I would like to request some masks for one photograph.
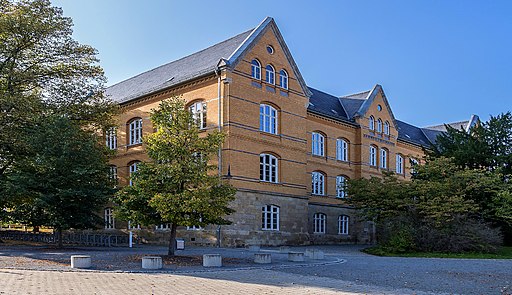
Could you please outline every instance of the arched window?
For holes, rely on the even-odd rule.
[[[271,133],[273,134],[277,134],[277,110],[273,107],[269,105],[265,104],[260,104],[260,131]]]
[[[275,84],[275,71],[273,67],[274,66],[268,65],[266,67],[266,82],[273,85]]]
[[[386,149],[382,148],[381,147],[380,154],[380,168],[387,169],[388,167],[388,151]]]
[[[336,144],[336,159],[342,161],[348,161],[348,142],[344,139],[337,139]]]
[[[315,213],[314,216],[314,233],[321,234],[325,234],[326,232],[326,215],[323,213]]]
[[[396,157],[396,173],[398,174],[402,174],[404,173],[403,166],[403,157],[399,154],[397,154]]]
[[[384,132],[386,135],[390,135],[390,124],[387,120],[384,124]]]
[[[274,156],[270,154],[260,154],[260,180],[262,181],[276,183],[278,182],[278,159]]]
[[[323,173],[318,171],[314,171],[313,173],[312,171],[312,194],[319,195],[324,195],[325,193],[325,177]]]
[[[369,162],[370,166],[377,166],[377,147],[371,145],[369,149]]]
[[[379,118],[377,121],[377,132],[381,133],[383,130],[382,131],[383,126],[383,123],[381,119]]]
[[[336,179],[336,197],[339,198],[345,198],[346,196],[346,190],[347,186],[346,182],[347,178],[344,176],[337,176]]]
[[[113,210],[112,208],[105,208],[104,213],[104,217],[105,229],[114,229],[115,227],[115,221],[114,217]]]
[[[140,118],[134,118],[136,119],[132,119],[129,123],[129,145],[133,145],[142,143],[142,119]]]
[[[348,235],[349,233],[349,216],[344,215],[340,215],[338,218],[338,234],[344,235]]]
[[[252,78],[259,80],[261,79],[261,66],[260,62],[256,59],[253,59],[251,63],[251,74]]]
[[[129,176],[130,180],[129,181],[129,185],[132,186],[133,184],[132,177],[133,173],[134,173],[138,170],[138,166],[140,162],[136,161],[138,162],[133,162],[133,163],[129,165]]]
[[[288,89],[288,76],[287,72],[283,69],[280,72],[280,84],[281,88],[286,89]]]
[[[312,154],[318,156],[324,156],[325,152],[324,147],[324,136],[321,134],[317,132],[312,132]]]
[[[279,217],[280,211],[279,213],[280,209],[278,206],[272,205],[266,205],[262,207],[262,230],[266,230],[279,231],[280,215]]]
[[[194,121],[199,128],[202,129],[206,128],[207,124],[207,107],[205,102],[203,101],[198,101],[196,102],[195,102],[189,106],[189,110],[192,115]]]
[[[369,119],[369,129],[371,130],[375,130],[375,120],[373,116],[370,116]]]
[[[109,149],[113,150],[117,148],[117,131],[115,127],[110,127],[105,133],[106,145]]]

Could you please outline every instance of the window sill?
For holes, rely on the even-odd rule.
[[[279,229],[261,229],[262,231],[271,232],[279,232]]]
[[[127,149],[134,148],[132,147],[142,146],[142,143],[138,143],[134,144],[130,144],[126,146]]]
[[[273,182],[260,180],[259,183],[262,184],[268,185],[279,186],[282,184],[278,182]]]
[[[314,154],[312,153],[311,155],[316,158],[326,159],[326,156],[324,155],[320,155]]]
[[[260,129],[260,134],[263,135],[264,135],[277,138],[280,139],[281,139],[281,134],[267,132],[265,131],[261,131]]]
[[[327,195],[323,194],[318,194],[312,193],[309,195],[313,196],[322,197],[329,197]]]

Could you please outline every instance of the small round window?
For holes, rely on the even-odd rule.
[[[377,106],[378,111],[381,111],[382,110],[382,106],[380,105]]]
[[[266,47],[268,53],[271,54],[275,53],[274,52],[274,48],[270,45],[267,45],[267,49]]]

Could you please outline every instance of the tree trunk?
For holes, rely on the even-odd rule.
[[[57,244],[58,248],[63,248],[62,234],[62,230],[61,228],[57,228]]]
[[[171,226],[171,230],[169,242],[168,255],[171,256],[175,256],[176,246],[176,237],[177,225],[174,223],[172,223]]]
[[[33,226],[33,232],[39,233],[38,232],[40,231],[40,227],[38,226]]]

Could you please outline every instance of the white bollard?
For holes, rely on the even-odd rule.
[[[162,260],[162,258],[157,256],[146,256],[142,258],[142,268],[145,269],[161,269],[163,265]]]
[[[222,258],[220,254],[204,254],[203,257],[203,267],[221,267],[222,265]]]
[[[248,248],[250,252],[256,252],[260,251],[260,246],[258,245],[250,245],[249,248]]]
[[[270,264],[271,262],[271,254],[267,253],[255,253],[254,256],[254,262],[260,264]]]
[[[90,268],[91,266],[91,258],[90,256],[80,255],[75,255],[71,256],[71,268]]]
[[[304,253],[302,252],[289,252],[288,255],[288,261],[297,262],[304,262],[305,260]]]

